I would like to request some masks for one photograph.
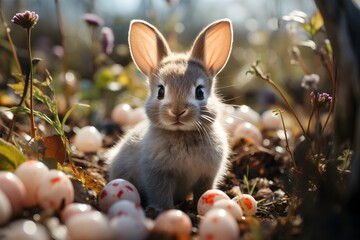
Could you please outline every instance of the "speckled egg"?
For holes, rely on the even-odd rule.
[[[39,202],[40,206],[45,209],[50,209],[55,211],[73,202],[74,200],[74,189],[72,184],[70,180],[66,174],[60,171],[56,170],[50,170],[43,178],[40,184],[39,190],[37,195]]]
[[[217,201],[216,201],[213,206],[212,209],[217,208],[223,209],[229,212],[235,219],[239,221],[241,220],[243,216],[243,212],[240,206],[234,201],[230,199],[222,199]]]
[[[105,185],[103,189],[101,191],[99,197],[99,206],[101,210],[102,211],[106,213],[107,213],[111,205],[120,200],[128,200],[133,202],[136,204],[140,204],[141,200],[140,199],[140,195],[138,191],[135,186],[126,180],[122,179],[114,179]]]
[[[127,215],[122,215],[124,216],[114,217],[110,222],[110,228],[114,239],[123,240],[145,240],[147,237],[149,233],[145,220],[138,219]]]
[[[140,219],[145,219],[145,214],[143,210],[140,205],[131,201],[127,200],[120,200],[116,202],[109,208],[108,213],[108,217],[111,219],[115,217],[117,217],[125,215]]]
[[[221,199],[230,199],[223,191],[215,189],[210,189],[203,193],[199,200],[197,204],[197,210],[199,215],[204,215],[207,211],[211,209],[215,202]]]
[[[50,238],[44,226],[38,223],[36,223],[30,220],[21,219],[11,223],[8,228],[5,232],[5,239],[8,240],[50,240]]]
[[[0,171],[0,190],[6,195],[10,202],[12,209],[13,214],[17,214],[22,210],[24,206],[24,202],[26,198],[26,190],[24,185],[22,181],[14,174],[10,172],[2,171]]]
[[[103,138],[101,134],[95,127],[91,126],[85,126],[78,131],[74,139],[74,144],[76,148],[80,151],[85,152],[97,152],[102,146],[102,142]]]
[[[183,212],[179,210],[174,209],[170,209],[163,212],[155,219],[154,231],[163,232],[168,234],[172,236],[176,236],[178,240],[179,239],[183,239],[187,237],[191,234],[192,224],[190,219],[188,215],[187,215]]]
[[[9,220],[12,214],[12,210],[10,202],[6,195],[0,189],[0,226],[5,223]]]
[[[63,223],[64,223],[70,218],[78,214],[81,214],[93,211],[95,211],[93,207],[91,205],[82,203],[72,203],[68,205],[61,211],[61,212],[60,216]]]
[[[71,217],[66,221],[66,225],[68,229],[68,234],[71,240],[97,240],[101,239],[104,240],[108,240],[112,239],[111,229],[110,228],[108,218],[102,213],[98,211],[90,211],[92,212],[87,212],[80,214],[76,214]]]
[[[234,240],[238,239],[239,233],[239,229],[236,221],[234,217],[229,213],[225,210],[216,208],[210,210],[204,215],[204,219],[200,222],[199,229],[199,235],[201,240],[209,240],[207,239],[216,240]]]
[[[235,201],[241,208],[242,208],[244,215],[255,215],[257,211],[257,201],[251,195],[247,194],[242,194],[239,196],[237,196],[231,200]]]
[[[42,178],[47,174],[49,170],[47,166],[41,162],[34,160],[28,160],[20,165],[15,171],[14,173],[23,183],[25,187],[26,191],[26,198],[24,204],[25,207],[31,207],[37,205],[38,203],[37,195]]]

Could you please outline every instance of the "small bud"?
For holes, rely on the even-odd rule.
[[[11,21],[16,24],[26,29],[28,29],[33,28],[36,24],[39,18],[38,14],[34,13],[36,12],[31,12],[27,10],[25,12],[21,13],[16,13],[14,17],[13,17]]]
[[[89,26],[98,27],[103,25],[103,19],[98,16],[98,15],[90,13],[87,13],[83,15],[83,18]]]

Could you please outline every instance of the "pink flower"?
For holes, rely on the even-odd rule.
[[[39,15],[34,12],[30,12],[29,10],[24,11],[26,12],[20,13],[16,13],[14,17],[13,17],[11,21],[16,24],[26,29],[28,29],[33,28],[36,24],[39,18]]]

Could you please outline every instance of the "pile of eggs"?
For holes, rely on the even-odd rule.
[[[8,222],[11,218],[19,215],[24,208],[28,208],[36,206],[40,206],[46,212],[51,213],[59,211],[62,207],[73,203],[74,199],[74,190],[71,182],[67,175],[60,171],[56,170],[50,170],[41,162],[33,160],[28,160],[19,166],[14,173],[4,171],[0,171],[0,226]],[[6,239],[49,239],[44,226],[29,220],[20,219],[9,224],[5,232]]]
[[[90,205],[81,203],[74,203],[74,190],[70,179],[62,171],[50,170],[41,162],[33,160],[28,160],[19,166],[14,173],[4,171],[0,171],[0,225],[4,228],[0,230],[6,239],[34,239],[45,240],[50,239],[49,232],[39,219],[21,219],[15,220],[24,209],[39,206],[50,216],[57,212],[60,217],[59,227],[62,231],[60,239],[68,239],[77,240],[86,239],[90,240],[105,239],[132,239],[137,240],[146,239],[151,232],[166,234],[181,239],[188,239],[192,232],[192,223],[188,215],[178,209],[172,209],[161,212],[154,220],[147,218],[141,206],[140,194],[134,185],[123,179],[115,179],[106,184],[99,194],[99,211]],[[252,215],[256,213],[257,203],[254,198],[246,194],[231,199],[223,192],[219,190],[208,190],[200,198],[197,204],[197,210],[201,218],[199,226],[199,233],[200,239],[237,239],[239,235],[238,221],[242,219],[244,215]]]

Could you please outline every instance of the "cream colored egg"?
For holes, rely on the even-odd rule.
[[[17,177],[22,181],[25,187],[26,191],[26,198],[24,202],[24,206],[27,207],[31,207],[37,205],[38,203],[37,195],[42,178],[47,174],[49,170],[47,166],[41,162],[34,160],[28,160],[20,165],[14,172]]]
[[[102,146],[102,142],[103,138],[101,134],[95,127],[91,126],[85,126],[78,131],[74,139],[74,144],[76,148],[80,151],[85,152],[97,152]]]

